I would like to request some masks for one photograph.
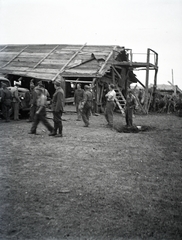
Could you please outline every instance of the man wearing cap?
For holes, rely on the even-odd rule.
[[[36,103],[37,109],[36,107],[36,112],[33,124],[32,125],[31,129],[29,133],[30,134],[36,134],[36,130],[39,123],[41,121],[50,132],[54,131],[53,130],[53,128],[46,118],[46,108],[47,98],[44,93],[43,89],[39,88],[38,87],[35,91]]]
[[[64,92],[61,86],[61,80],[56,80],[54,84],[54,86],[56,90],[53,96],[52,101],[52,107],[53,115],[54,127],[53,132],[48,135],[50,136],[62,137],[63,126],[62,123],[62,116],[64,105]]]
[[[19,97],[18,91],[18,87],[20,84],[19,82],[15,82],[14,87],[12,90],[13,92],[12,91],[13,99],[12,101],[13,105],[14,119],[15,121],[19,121],[19,106],[21,102],[21,101]]]
[[[128,89],[127,94],[126,100],[125,111],[125,118],[127,127],[132,127],[133,125],[133,111],[137,104],[136,103],[136,99],[134,95],[132,94],[132,90],[130,89]]]
[[[1,93],[2,93],[1,97],[2,107],[3,116],[4,116],[6,122],[9,122],[10,120],[10,112],[12,99],[12,95],[10,90],[8,89],[6,84],[4,83],[2,83],[2,88],[3,88]]]
[[[36,85],[35,89],[40,88],[42,88],[44,90],[44,94],[47,98],[51,96],[50,95],[48,91],[45,87],[45,86],[42,81],[39,81],[37,87]]]
[[[83,99],[84,91],[81,87],[81,85],[79,84],[77,84],[77,89],[75,90],[74,97],[74,102],[76,106],[77,117],[77,121],[81,121],[81,116],[80,105]]]
[[[85,123],[84,127],[88,127],[89,125],[89,119],[91,112],[93,100],[93,95],[90,91],[90,87],[87,85],[85,85],[84,89],[85,89],[83,97],[82,106],[82,118],[84,123]]]

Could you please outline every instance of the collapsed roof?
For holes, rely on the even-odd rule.
[[[124,47],[114,46],[82,45],[68,45],[63,45],[0,45],[0,73],[10,74],[15,75],[34,78],[41,79],[49,81],[54,81],[59,74],[65,77],[102,77],[110,68],[112,63],[116,58],[120,52],[124,51]]]

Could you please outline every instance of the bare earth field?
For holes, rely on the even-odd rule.
[[[103,115],[91,116],[91,124],[89,128],[84,128],[82,122],[77,122],[75,113],[66,112],[63,116],[64,134],[63,138],[49,137],[46,129],[41,123],[38,128],[38,135],[28,135],[31,125],[24,119],[18,122],[5,123],[0,119],[0,240],[14,239],[27,240],[58,240],[62,239],[75,240],[89,240],[130,239],[134,240],[144,239],[175,240],[182,239],[182,119],[177,116],[156,114],[146,116],[137,114],[134,119],[135,125],[149,126],[150,131],[142,131],[138,133],[121,133],[105,128],[105,120]],[[115,113],[114,119],[116,128],[126,124],[124,118],[119,114]]]

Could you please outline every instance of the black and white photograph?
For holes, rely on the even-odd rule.
[[[182,0],[20,0],[0,0],[0,240],[182,240],[182,76],[181,72],[182,60]]]

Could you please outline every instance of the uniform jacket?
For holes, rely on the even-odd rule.
[[[12,95],[11,91],[6,88],[2,90],[2,100],[1,98],[2,103],[8,106],[11,106],[12,99]]]
[[[52,109],[54,112],[58,112],[62,111],[63,113],[64,103],[64,92],[62,88],[60,87],[58,88],[57,88],[53,96],[52,101]]]
[[[76,89],[74,95],[74,102],[76,103],[80,103],[78,102],[82,101],[84,93],[84,90],[82,89]]]

